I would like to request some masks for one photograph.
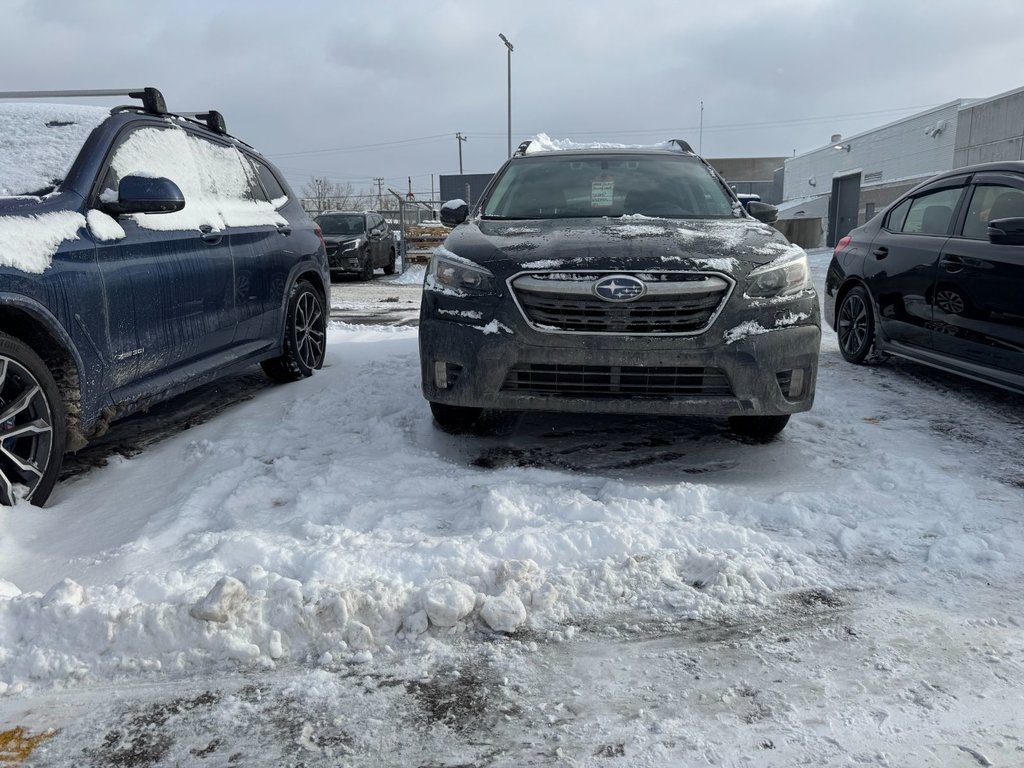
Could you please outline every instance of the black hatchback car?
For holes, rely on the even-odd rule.
[[[837,244],[826,276],[824,310],[827,321],[837,332],[841,355],[852,363],[870,362],[892,354],[1015,391],[1024,392],[1024,162],[1000,162],[959,168],[935,177],[910,191]]]
[[[54,486],[65,450],[76,450],[104,431],[112,420],[258,361],[275,380],[288,381],[309,376],[324,363],[328,274],[323,238],[277,171],[248,145],[228,135],[219,112],[190,118],[169,113],[158,90],[149,88],[121,95],[142,99],[143,105],[107,109],[86,106],[0,102],[0,360],[0,503],[11,504],[20,499],[43,505]],[[103,91],[77,93],[81,96],[113,95]]]
[[[529,141],[496,173],[472,215],[460,200],[444,205],[440,219],[454,229],[434,254],[426,272],[419,330],[422,388],[438,426],[449,431],[481,431],[507,420],[492,415],[537,410],[629,414],[672,414],[728,417],[733,432],[766,437],[782,431],[792,414],[810,409],[813,402],[820,335],[818,299],[810,281],[806,254],[767,223],[777,214],[773,206],[751,201],[748,213],[722,178],[683,141],[646,148],[576,148],[537,152]]]

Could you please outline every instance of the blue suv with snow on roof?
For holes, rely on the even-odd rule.
[[[214,111],[190,117],[169,113],[159,90],[148,88],[131,91],[0,93],[0,297],[0,502],[9,505],[23,499],[42,506],[54,486],[65,450],[74,451],[105,430],[110,421],[256,362],[275,380],[290,381],[307,377],[324,362],[329,277],[322,236],[274,167],[248,145],[227,134],[222,116]],[[103,108],[5,100],[69,96],[123,96],[142,100],[142,106]]]
[[[531,410],[631,414],[686,414],[727,417],[734,433],[767,438],[783,430],[792,414],[810,409],[814,396],[820,336],[820,313],[805,253],[768,224],[777,216],[775,207],[754,200],[745,208],[717,172],[680,140],[646,148],[557,144],[543,136],[524,144],[493,178],[471,215],[462,200],[444,205],[441,221],[454,229],[432,258],[425,279],[419,330],[422,388],[438,426],[450,432],[485,432],[510,423],[505,414]]]

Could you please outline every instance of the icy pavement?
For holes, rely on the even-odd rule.
[[[435,431],[419,391],[415,328],[334,325],[326,369],[308,381],[264,389],[206,422],[63,482],[45,511],[23,505],[0,514],[0,757],[19,745],[28,765],[421,765],[1024,766],[1024,636],[1020,584],[1024,569],[1024,399],[903,364],[861,369],[842,362],[831,330],[825,332],[815,410],[795,417],[780,438],[764,445],[734,438],[719,421],[531,415],[508,438],[457,438]],[[811,254],[819,285],[829,255]]]

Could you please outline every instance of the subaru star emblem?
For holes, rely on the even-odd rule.
[[[646,283],[634,277],[625,275],[613,275],[601,279],[594,284],[593,291],[601,299],[611,302],[628,302],[642,297],[647,291]]]

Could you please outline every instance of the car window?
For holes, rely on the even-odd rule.
[[[895,232],[901,231],[912,201],[913,200],[907,199],[894,208],[889,213],[886,221],[885,228]]]
[[[282,200],[288,197],[283,187],[269,167],[260,161],[254,158],[249,158],[255,168],[260,181],[269,199],[279,206]]]
[[[945,235],[949,233],[949,228],[955,208],[963,191],[962,186],[924,194],[911,200],[909,208],[901,227],[892,230],[910,234]]]
[[[361,214],[324,214],[316,218],[317,223],[325,235],[357,235],[365,232],[365,220]]]
[[[179,127],[159,127],[147,125],[133,129],[122,137],[111,156],[101,184],[100,199],[107,202],[116,201],[119,181],[129,174],[166,178],[177,184],[187,203],[182,210],[172,213],[150,214],[136,214],[132,217],[143,227],[165,230],[188,230],[208,226],[219,230],[228,227],[278,223],[279,217],[267,203],[253,198],[254,171],[235,147],[208,140]]]
[[[963,237],[971,239],[987,240],[988,223],[993,220],[1014,217],[1024,217],[1024,191],[1011,187],[999,185],[979,185],[974,188],[964,224]]]
[[[531,218],[565,218],[637,214],[655,217],[686,218],[728,218],[736,215],[731,200],[720,183],[702,163],[687,157],[590,156],[553,156],[514,162],[506,168],[483,207],[482,214],[486,217],[518,219]]]

